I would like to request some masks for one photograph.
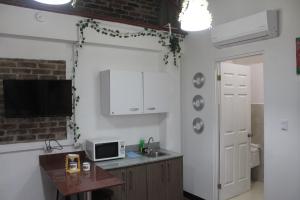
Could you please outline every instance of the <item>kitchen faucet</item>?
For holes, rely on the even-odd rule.
[[[151,154],[151,153],[153,150],[150,145],[151,143],[151,139],[153,143],[154,142],[154,138],[152,137],[151,136],[148,140],[147,147],[147,154]]]

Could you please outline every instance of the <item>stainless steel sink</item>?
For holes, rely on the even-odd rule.
[[[163,152],[157,151],[153,151],[149,154],[143,154],[147,157],[153,157],[151,158],[159,157],[167,155],[168,154]]]

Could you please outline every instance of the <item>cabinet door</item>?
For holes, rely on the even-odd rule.
[[[143,74],[144,86],[144,113],[161,113],[168,112],[168,108],[170,97],[170,83],[168,75],[165,73],[160,73],[144,72]]]
[[[145,165],[143,165],[141,166],[131,167],[127,169],[127,200],[147,200],[147,169]]]
[[[167,161],[167,185],[167,200],[182,200],[183,198],[183,184],[182,186],[183,181],[182,160],[182,158],[178,158],[180,159],[175,159]]]
[[[110,115],[122,115],[135,114],[139,114],[143,112],[143,87],[142,72],[117,71],[113,71],[113,69],[110,73]]]
[[[112,174],[117,177],[121,179],[125,182],[125,184],[124,184],[120,186],[112,187],[111,190],[113,191],[113,195],[111,199],[112,200],[124,200],[126,199],[126,170],[124,169],[115,169],[117,170],[108,171]]]
[[[167,184],[167,175],[166,162],[161,162],[157,163],[149,164],[147,167],[147,174],[148,196],[148,200],[166,200],[167,196],[167,190],[166,192]]]

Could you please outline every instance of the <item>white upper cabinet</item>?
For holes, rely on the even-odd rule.
[[[128,115],[132,114],[155,113],[161,113],[168,112],[169,88],[169,82],[168,75],[164,73],[140,72],[127,71],[111,70],[107,70],[100,73],[101,81],[101,109],[103,114],[116,115]]]
[[[143,72],[144,88],[144,113],[161,113],[168,112],[169,99],[170,87],[169,85],[170,83],[168,75],[165,73],[161,73]]]
[[[101,109],[104,114],[117,115],[122,115],[139,114],[143,113],[143,85],[142,72],[119,71],[115,70],[109,70],[101,72]]]

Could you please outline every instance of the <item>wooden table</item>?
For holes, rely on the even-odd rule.
[[[40,166],[42,170],[49,178],[53,182],[59,193],[66,197],[76,194],[83,193],[85,194],[85,199],[91,200],[91,191],[110,187],[119,185],[124,184],[122,180],[114,176],[108,172],[97,166],[93,163],[91,163],[91,171],[87,172],[80,171],[82,172],[72,174],[66,173],[65,168],[65,158],[66,154],[71,153],[75,153],[80,154],[81,163],[86,159],[85,153],[82,151],[78,152],[72,152],[56,154],[40,155],[39,158]]]

